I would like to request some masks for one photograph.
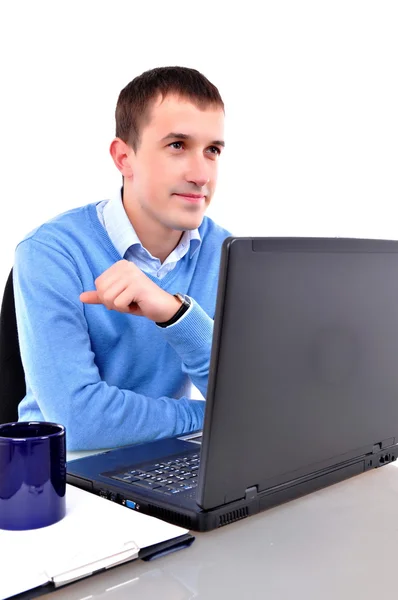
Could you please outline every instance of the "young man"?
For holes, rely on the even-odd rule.
[[[126,445],[201,429],[205,402],[188,398],[183,394],[191,380],[206,396],[221,245],[228,233],[204,215],[215,190],[219,157],[223,149],[224,105],[216,87],[195,69],[172,67],[147,71],[129,83],[120,93],[116,110],[116,136],[110,147],[112,157],[123,178],[123,189],[114,199],[84,206],[60,215],[30,233],[17,247],[14,268],[14,288],[21,355],[26,377],[27,393],[19,408],[19,419],[52,421],[66,425],[68,450],[86,450]]]

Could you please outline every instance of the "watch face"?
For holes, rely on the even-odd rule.
[[[191,301],[189,297],[179,293],[175,293],[177,294],[173,294],[182,302],[182,304],[189,307],[191,305]]]

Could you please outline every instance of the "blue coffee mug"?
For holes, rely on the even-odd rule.
[[[15,530],[24,530],[44,527],[60,521],[66,514],[65,494],[66,490],[66,447],[65,428],[59,424],[44,422],[17,422],[0,425],[0,529]]]

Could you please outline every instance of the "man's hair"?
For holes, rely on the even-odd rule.
[[[218,106],[224,110],[224,104],[217,88],[202,74],[198,71],[190,68],[174,66],[175,67],[162,67],[149,70],[136,77],[120,92],[115,112],[116,122],[116,136],[126,142],[136,151],[139,145],[142,127],[150,121],[150,110],[154,101],[161,95],[163,100],[167,94],[175,94],[180,97],[191,101],[201,109],[206,109],[209,105]]]

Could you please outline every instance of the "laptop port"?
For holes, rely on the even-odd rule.
[[[126,500],[125,502],[125,506],[131,509],[135,510],[139,510],[139,505],[134,501],[130,500]]]

